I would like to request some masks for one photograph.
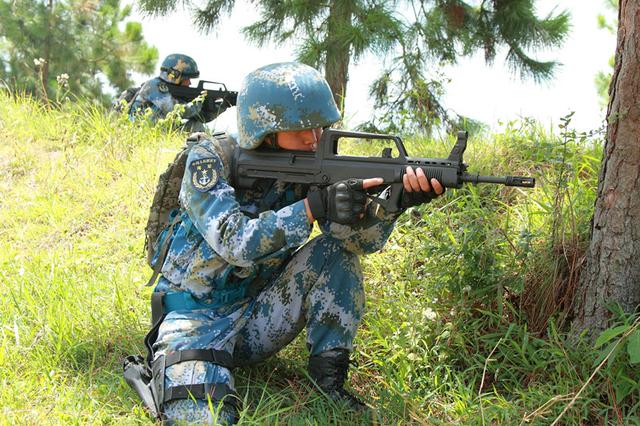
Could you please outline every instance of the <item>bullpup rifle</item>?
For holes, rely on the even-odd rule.
[[[530,188],[535,186],[535,179],[531,177],[505,176],[483,176],[476,173],[467,173],[467,165],[462,161],[467,145],[468,132],[458,131],[456,143],[447,158],[421,158],[408,156],[401,139],[397,136],[329,129],[325,129],[323,133],[316,152],[281,150],[260,147],[255,150],[237,149],[234,155],[233,173],[232,178],[236,186],[242,189],[253,188],[257,180],[266,178],[321,187],[352,178],[361,179],[380,177],[384,178],[384,184],[379,187],[379,192],[386,189],[384,197],[371,198],[391,213],[401,210],[400,203],[403,187],[402,179],[407,166],[422,168],[428,179],[435,178],[447,188],[459,188],[466,183],[488,183]],[[385,147],[378,156],[360,156],[340,154],[338,148],[340,138],[347,138],[354,141],[387,139],[395,144],[395,158],[393,147]]]
[[[167,85],[171,95],[176,98],[185,102],[190,102],[199,96],[206,92],[206,96],[203,102],[202,111],[206,116],[215,118],[228,108],[236,105],[237,97],[237,92],[228,90],[225,84],[211,81],[200,80],[197,87],[183,86],[171,84]],[[208,86],[213,86],[216,88],[205,89],[205,84]]]

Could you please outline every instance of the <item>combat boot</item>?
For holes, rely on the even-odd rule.
[[[349,351],[342,349],[334,349],[309,357],[308,369],[310,376],[322,391],[326,393],[334,402],[346,404],[349,409],[356,411],[364,411],[367,407],[362,401],[348,391],[344,389],[344,384],[347,378],[350,361],[349,356]]]

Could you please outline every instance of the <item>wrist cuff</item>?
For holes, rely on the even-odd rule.
[[[322,219],[326,217],[326,213],[320,189],[316,191],[309,191],[307,195],[307,199],[310,211],[312,215],[315,220]]]

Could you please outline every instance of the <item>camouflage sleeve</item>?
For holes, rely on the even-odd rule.
[[[322,232],[335,238],[341,240],[346,250],[350,251],[356,254],[368,254],[381,250],[388,239],[394,227],[399,214],[394,214],[386,213],[379,205],[370,202],[367,207],[367,210],[363,219],[353,225],[344,225],[333,222],[327,221],[320,225]]]
[[[203,103],[201,102],[192,102],[194,101],[183,104],[185,107],[184,113],[182,115],[183,118],[188,119],[194,117],[200,113],[201,112]]]
[[[152,95],[154,91],[151,83],[148,81],[143,84],[133,100],[129,113],[129,117],[133,120],[139,115],[143,115],[146,109],[148,108],[152,110],[151,120],[155,121],[163,116],[160,109],[152,100],[153,96]]]
[[[199,144],[192,149],[188,157],[180,194],[180,201],[196,228],[215,252],[232,265],[246,267],[284,247],[295,248],[301,245],[308,239],[311,229],[307,218],[303,200],[276,211],[267,211],[260,214],[258,218],[252,219],[243,214],[235,197],[235,190],[227,182],[223,162],[219,156]]]

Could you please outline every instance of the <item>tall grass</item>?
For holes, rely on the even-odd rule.
[[[585,247],[601,151],[598,134],[583,138],[570,132],[570,123],[563,129],[547,129],[525,119],[508,124],[500,134],[471,135],[466,159],[472,170],[487,174],[535,175],[539,183],[533,190],[483,185],[448,191],[447,196],[403,214],[383,251],[363,259],[369,309],[356,342],[358,364],[351,376],[351,386],[376,409],[367,415],[351,414],[330,404],[313,389],[304,370],[306,351],[302,337],[273,359],[260,366],[237,371],[237,382],[245,403],[241,423],[256,424],[551,424],[591,375],[604,350],[583,342],[566,343],[562,326],[566,321],[566,297]],[[0,424],[141,424],[150,422],[121,377],[121,360],[126,354],[143,352],[142,338],[149,324],[149,290],[142,287],[149,274],[142,253],[146,215],[157,177],[182,143],[184,135],[166,128],[137,124],[93,106],[65,104],[56,109],[46,108],[27,98],[11,97],[0,91],[0,371]],[[598,372],[560,420],[561,424],[638,424],[637,379],[622,352]],[[416,140],[406,141],[410,153],[432,157],[447,155],[454,141]],[[613,380],[627,383],[625,389],[614,389]]]

